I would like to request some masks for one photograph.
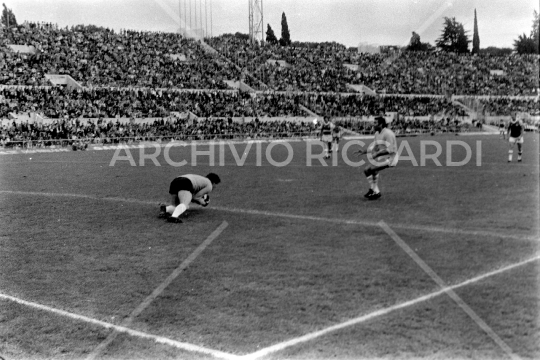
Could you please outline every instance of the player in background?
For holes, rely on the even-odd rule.
[[[512,114],[512,118],[509,124],[508,123],[507,135],[509,139],[509,143],[508,162],[511,162],[513,157],[513,149],[515,144],[517,144],[518,154],[517,162],[522,162],[522,148],[524,141],[523,137],[524,129],[523,123],[518,118],[517,120],[516,114]]]
[[[504,122],[501,118],[499,125],[500,138],[502,139],[506,139],[506,131]]]
[[[364,173],[370,186],[369,190],[364,196],[369,200],[374,200],[379,199],[382,195],[378,187],[379,172],[387,168],[396,166],[398,161],[397,148],[397,142],[394,132],[388,128],[388,124],[385,118],[381,116],[375,117],[375,136],[374,141],[368,148],[368,150],[360,149],[356,153],[360,155],[366,154],[368,151],[372,151],[372,157],[376,162],[375,164],[371,163],[365,168]]]
[[[211,173],[205,177],[194,174],[188,174],[177,177],[171,182],[169,190],[171,197],[171,205],[167,206],[164,204],[160,204],[160,217],[165,218],[170,222],[182,223],[179,216],[185,212],[189,207],[189,203],[193,202],[205,207],[209,204],[209,194],[221,181],[218,175]]]
[[[319,137],[320,137],[320,141],[326,144],[325,153],[324,159],[325,158],[326,159],[330,158],[330,155],[329,155],[332,151],[332,133],[334,126],[329,120],[329,116],[324,116],[323,120],[323,124],[321,125]]]
[[[332,131],[332,146],[333,144],[332,151],[340,152],[339,151],[339,142],[342,134],[341,127],[338,125],[334,124],[334,127]]]

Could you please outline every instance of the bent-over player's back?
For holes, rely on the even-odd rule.
[[[208,193],[212,191],[212,184],[210,180],[206,177],[200,175],[194,174],[186,174],[188,175],[183,175],[180,177],[188,178],[192,183],[194,190],[194,194],[198,194],[201,190],[206,189],[208,190],[204,193]]]

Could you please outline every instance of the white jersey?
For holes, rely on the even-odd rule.
[[[386,162],[390,166],[396,166],[398,161],[397,150],[397,143],[395,135],[393,131],[387,128],[383,128],[381,132],[375,133],[374,146],[374,151],[378,152],[382,150],[387,150],[388,154],[375,159],[378,162]]]

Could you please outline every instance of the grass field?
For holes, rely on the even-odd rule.
[[[137,167],[124,158],[111,165],[114,150],[2,155],[0,161],[0,356],[6,359],[205,359],[220,358],[269,359],[458,358],[495,359],[540,357],[539,228],[539,134],[526,134],[523,163],[507,163],[507,143],[496,136],[447,136],[403,138],[420,164],[422,141],[436,141],[442,145],[441,166],[428,159],[425,166],[414,166],[409,159],[381,173],[381,200],[367,201],[362,196],[369,188],[360,168],[348,166],[338,153],[335,166],[324,166],[316,159],[307,167],[306,142],[290,142],[293,156],[289,166],[273,167],[266,157],[267,142],[261,145],[260,167],[255,145],[234,144],[239,156],[247,152],[244,166],[239,166],[228,146],[222,159],[215,148],[215,166],[209,165],[209,156],[197,156],[197,165],[169,166],[161,149],[157,167],[149,158],[139,167],[140,149],[129,150]],[[169,201],[168,186],[173,177],[187,173],[207,174],[216,171],[223,181],[211,195],[210,207],[192,206],[182,224],[172,224],[157,218],[159,202]],[[500,345],[431,278],[381,226],[384,221],[450,289],[484,322],[508,349]],[[471,161],[463,166],[446,166],[447,141],[464,140],[472,149]],[[191,159],[191,147],[175,147],[167,154],[176,161]],[[288,157],[284,144],[271,149],[274,161],[283,161]],[[464,148],[456,146],[451,159],[457,162],[465,157]],[[196,147],[201,152],[210,149],[207,145]],[[312,152],[319,153],[322,148],[315,144]],[[436,147],[429,145],[426,152],[433,153]]]

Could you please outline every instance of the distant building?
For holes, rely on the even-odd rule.
[[[360,42],[358,46],[358,53],[368,53],[373,54],[380,53],[380,48],[378,44],[372,44],[365,42]]]
[[[380,46],[380,53],[387,54],[395,54],[401,52],[401,47],[396,45],[387,45],[383,46]]]

